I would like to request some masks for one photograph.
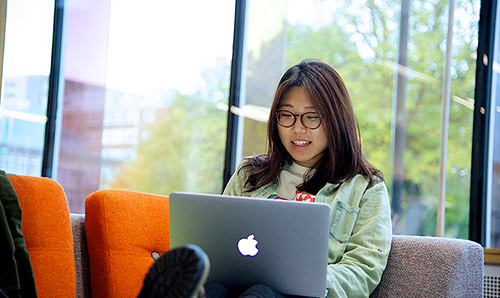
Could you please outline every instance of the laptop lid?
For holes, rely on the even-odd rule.
[[[170,195],[170,244],[172,248],[188,244],[199,245],[207,254],[210,261],[210,271],[207,282],[214,282],[233,288],[246,288],[258,284],[265,284],[283,294],[320,297],[325,296],[328,255],[329,224],[330,208],[327,204],[228,196],[176,192]]]

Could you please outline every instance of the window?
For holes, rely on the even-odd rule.
[[[50,71],[54,6],[54,1],[48,0],[25,0],[21,1],[8,1],[5,30],[5,42],[3,64],[0,112],[0,168],[8,173],[40,176],[44,142],[45,123],[47,122],[46,111],[47,107],[48,79]]]
[[[64,46],[64,94],[58,162],[57,179],[65,189],[71,212],[84,213],[84,200],[88,194],[101,188],[123,188],[167,195],[173,191],[191,191],[218,193],[222,191],[222,176],[224,157],[227,110],[221,109],[220,105],[227,105],[234,19],[234,0],[176,2],[157,0],[136,1],[110,0],[73,1],[65,7],[66,20]]]
[[[263,153],[266,149],[266,122],[275,87],[284,70],[306,58],[318,58],[332,65],[343,77],[349,90],[360,126],[364,149],[370,161],[384,172],[392,201],[395,233],[436,235],[443,82],[447,66],[451,77],[451,92],[447,165],[446,236],[468,238],[473,113],[478,100],[474,98],[480,0],[455,0],[451,65],[445,64],[449,2],[443,1],[405,0],[377,1],[276,0],[272,1],[246,1],[246,38],[243,60],[241,105],[230,108],[232,112],[244,117],[239,137],[242,141],[237,157]],[[60,104],[53,176],[65,188],[71,212],[83,212],[84,197],[97,189],[111,187],[165,194],[178,190],[217,193],[222,190],[225,142],[235,135],[226,136],[228,93],[233,40],[235,0],[175,2],[148,0],[138,3],[128,0],[65,1],[64,47]],[[0,165],[6,172],[33,175],[41,174],[50,63],[54,1],[9,1],[0,106]],[[491,104],[491,150],[488,207],[489,242],[498,246],[498,203],[492,199],[499,191],[498,114],[499,104],[495,92]],[[498,72],[498,55],[494,55],[493,66],[495,77]]]

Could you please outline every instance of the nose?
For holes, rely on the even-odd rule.
[[[296,121],[292,127],[291,126],[292,132],[297,133],[304,133],[307,129],[302,123],[302,122],[299,116]]]

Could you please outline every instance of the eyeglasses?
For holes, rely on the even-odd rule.
[[[276,117],[279,125],[286,128],[292,127],[296,123],[297,117],[300,116],[300,120],[303,126],[310,129],[314,129],[318,128],[321,124],[321,117],[318,113],[314,112],[308,112],[301,114],[295,114],[289,111],[285,110],[281,110],[276,112]]]

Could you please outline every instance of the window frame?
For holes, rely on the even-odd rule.
[[[471,173],[470,208],[469,223],[469,239],[481,244],[483,246],[487,246],[487,235],[489,228],[487,228],[487,210],[489,170],[489,161],[490,132],[491,116],[490,112],[492,87],[492,63],[488,63],[489,57],[493,57],[494,52],[497,2],[497,0],[481,0],[479,28],[478,36],[479,36],[477,55],[476,70],[475,100],[473,122],[472,158]]]
[[[231,107],[239,107],[242,105],[241,98],[245,92],[243,83],[243,77],[245,61],[245,42],[246,22],[247,0],[236,0],[235,7],[235,17],[233,39],[233,48],[230,79],[230,85],[228,103],[227,129],[226,140],[225,162],[223,176],[223,190],[236,169],[241,150],[242,129],[241,117],[232,112]]]
[[[47,122],[45,127],[45,131],[42,160],[42,177],[54,177],[54,164],[55,160],[54,159],[56,132],[58,128],[56,123],[57,119],[59,96],[64,93],[63,82],[61,82],[61,70],[63,33],[64,11],[64,0],[54,0],[54,7],[53,35],[52,44],[51,67],[49,78],[47,110]]]

